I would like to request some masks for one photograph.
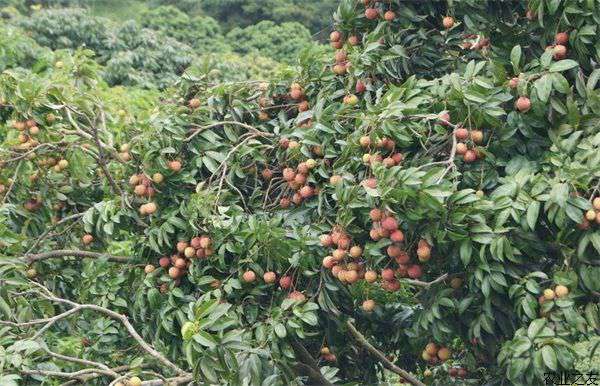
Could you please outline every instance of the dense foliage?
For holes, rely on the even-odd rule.
[[[222,51],[229,51],[230,49],[225,40],[221,27],[217,21],[207,16],[200,16],[190,17],[178,9],[172,6],[161,6],[147,11],[141,16],[142,24],[144,27],[163,32],[167,35],[172,37],[191,46],[202,53],[210,52],[214,53]]]
[[[104,79],[111,85],[137,86],[147,88],[163,88],[173,83],[187,67],[196,62],[212,62],[213,57],[221,55],[226,64],[232,54],[243,57],[247,67],[233,74],[237,80],[246,79],[242,75],[260,73],[264,63],[271,63],[274,68],[280,67],[278,63],[295,64],[297,52],[314,44],[310,32],[300,23],[293,22],[277,24],[268,20],[243,28],[236,28],[225,34],[217,22],[209,16],[189,16],[173,6],[161,6],[143,12],[139,23],[132,20],[120,24],[103,17],[95,16],[83,8],[44,8],[27,16],[11,15],[12,23],[36,41],[36,45],[53,49],[75,49],[85,47],[95,52],[98,62],[104,66]],[[215,67],[223,67],[219,61]]]
[[[173,82],[192,62],[193,52],[191,47],[174,39],[169,38],[154,30],[142,27],[132,20],[114,27],[108,19],[90,16],[86,10],[70,8],[65,9],[59,8],[39,11],[28,17],[20,19],[19,26],[30,34],[39,45],[56,49],[73,49],[84,47],[93,50],[98,57],[98,62],[105,66],[105,78],[110,84],[137,85],[144,87],[163,87]]]
[[[311,40],[310,32],[301,24],[296,22],[288,22],[278,25],[270,21],[262,21],[254,25],[242,29],[236,28],[230,31],[227,35],[227,39],[231,44],[234,50],[242,54],[254,53],[262,56],[269,57],[281,62],[292,62],[296,60],[297,53],[310,44]]]
[[[201,0],[200,5],[203,11],[212,16],[230,28],[250,26],[264,20],[269,20],[279,22],[299,22],[303,24],[314,33],[328,28],[330,24],[330,16],[337,6],[336,2],[324,0]]]
[[[170,8],[157,9],[156,25],[125,24],[117,30],[90,23],[91,35],[66,23],[45,32],[41,24],[27,25],[38,45],[7,25],[16,41],[1,42],[0,118],[2,122],[0,236],[0,314],[0,385],[73,383],[126,385],[187,383],[230,385],[372,384],[403,379],[410,384],[541,385],[547,373],[563,371],[598,372],[600,321],[600,111],[598,30],[600,10],[595,2],[570,0],[414,2],[342,0],[335,14],[335,29],[329,37],[335,53],[315,47],[298,55],[298,69],[283,67],[270,73],[268,59],[249,69],[245,58],[226,53],[203,57],[186,71],[158,68],[185,56],[187,45],[180,30],[192,22]],[[300,29],[296,24],[261,24],[231,31],[240,41],[234,50],[265,53],[270,28]],[[282,43],[270,48],[282,61],[301,48]],[[164,82],[162,92],[110,86]],[[42,41],[62,28],[69,40]],[[31,15],[38,18],[69,11],[60,10]],[[96,49],[49,50],[83,45]],[[127,56],[139,48],[143,62]],[[9,58],[23,44],[32,48]]]

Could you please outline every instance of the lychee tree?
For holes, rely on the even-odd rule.
[[[127,93],[117,94],[98,78],[98,67],[85,51],[55,54],[62,65],[37,73],[21,69],[4,72],[0,79],[1,115],[6,133],[3,144],[1,237],[3,249],[0,307],[2,314],[2,383],[169,384],[369,384],[401,378],[411,384],[542,384],[547,373],[572,370],[595,355],[599,330],[600,262],[600,136],[598,128],[597,4],[566,0],[518,2],[466,1],[420,3],[346,0],[339,5],[330,39],[335,52],[321,58],[307,53],[299,55],[299,70],[269,81],[213,83],[209,75],[188,74],[158,98]]]

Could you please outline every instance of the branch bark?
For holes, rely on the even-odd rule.
[[[317,362],[310,354],[303,345],[294,338],[293,337],[290,341],[299,362],[296,367],[298,372],[307,376],[309,380],[309,385],[316,385],[333,386],[321,373]]]
[[[400,279],[399,282],[404,283],[406,283],[415,286],[426,288],[428,288],[436,284],[445,280],[449,275],[447,273],[442,275],[434,280],[430,282],[426,282],[418,280],[410,279]]]
[[[208,129],[228,124],[233,125],[237,125],[246,129],[252,132],[257,136],[270,137],[274,136],[272,133],[262,132],[254,127],[241,122],[233,121],[224,121],[220,122],[216,122],[205,126],[200,126],[192,124],[192,125],[198,128],[191,130],[192,134],[185,139],[184,142],[188,142],[192,139],[202,131]]]
[[[40,289],[39,295],[48,300],[69,305],[72,309],[61,314],[54,318],[50,318],[50,322],[41,329],[45,331],[49,326],[58,320],[67,316],[74,312],[85,310],[90,310],[98,312],[118,321],[125,327],[129,334],[141,347],[148,354],[176,372],[180,376],[186,376],[191,375],[173,363],[144,340],[138,333],[125,315],[120,314],[107,308],[92,304],[81,304],[55,296],[48,288],[36,282],[32,281],[30,283]],[[88,372],[93,372],[98,373],[102,371],[95,371],[90,371],[94,369],[87,369]],[[2,324],[15,324],[12,322],[4,322],[3,320]],[[41,335],[39,330],[35,337]],[[77,372],[78,376],[81,373]],[[57,374],[56,376],[61,376]]]
[[[191,375],[178,376],[180,377],[168,378],[166,379],[167,383],[163,380],[159,379],[144,381],[142,383],[143,386],[157,386],[170,385],[168,386],[187,384],[193,381],[193,376]]]
[[[28,254],[39,245],[39,243],[45,239],[50,233],[50,232],[58,226],[68,221],[73,220],[77,220],[84,216],[84,213],[78,213],[66,217],[62,219],[48,228],[42,235],[38,237],[26,253],[27,254]]]
[[[64,257],[69,256],[85,258],[95,258],[93,259],[107,258],[108,261],[120,263],[128,263],[132,261],[131,257],[113,255],[105,253],[92,252],[88,251],[70,250],[52,250],[54,251],[45,252],[37,254],[29,254],[24,256],[24,259],[27,264],[31,264],[37,261],[58,257]]]
[[[406,381],[412,385],[419,386],[425,386],[425,384],[420,381],[411,374],[405,370],[395,365],[387,359],[385,355],[368,342],[366,338],[360,333],[352,323],[348,320],[346,324],[350,332],[359,344],[375,357],[379,359],[383,366],[389,370],[399,375]]]

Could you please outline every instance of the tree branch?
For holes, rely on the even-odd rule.
[[[401,376],[404,380],[413,385],[420,386],[425,386],[425,384],[420,381],[411,374],[405,370],[395,365],[387,359],[387,357],[373,346],[367,340],[356,328],[349,320],[346,323],[346,324],[350,332],[359,344],[365,348],[369,352],[374,356],[377,357],[384,367],[393,372]]]
[[[69,256],[85,258],[92,258],[96,259],[107,258],[108,261],[120,263],[127,263],[132,261],[132,258],[124,256],[118,256],[105,253],[92,252],[88,251],[72,250],[52,250],[54,251],[45,252],[37,254],[25,254],[24,259],[27,264],[31,264],[37,261],[58,257],[64,257]]]
[[[290,341],[299,362],[296,366],[300,372],[306,375],[311,383],[309,385],[318,385],[333,386],[321,373],[317,362],[310,354],[302,344],[295,339],[297,338],[291,338]]]
[[[116,377],[120,375],[116,371],[112,370],[104,364],[74,357],[64,355],[50,351],[45,345],[42,345],[42,349],[49,355],[57,359],[65,361],[70,362],[81,364],[89,366],[94,366],[98,368],[106,371],[112,373],[112,377]]]
[[[104,147],[99,138],[98,131],[96,127],[90,121],[90,127],[92,131],[94,141],[98,150],[98,163],[103,171],[111,186],[113,190],[113,192],[120,195],[122,199],[122,206],[125,208],[127,200],[124,192],[121,188],[115,181],[108,169],[106,159],[104,152]]]
[[[58,226],[66,222],[74,219],[78,219],[84,216],[84,213],[78,213],[66,217],[62,219],[48,228],[43,234],[36,239],[32,245],[28,250],[26,253],[26,255],[28,254],[39,245],[39,243],[45,239],[50,233],[50,232]]]
[[[452,146],[449,158],[444,162],[448,165],[447,166],[445,170],[444,170],[442,174],[438,179],[436,183],[440,183],[441,181],[454,166],[454,162],[456,154],[457,146],[457,139],[455,134],[451,132],[452,140]]]
[[[255,134],[255,136],[270,137],[274,136],[274,134],[260,131],[254,127],[244,123],[235,121],[224,121],[220,122],[216,122],[205,126],[200,126],[193,124],[190,125],[198,128],[191,130],[192,134],[185,139],[184,142],[188,142],[192,139],[202,131],[208,129],[228,124],[235,125],[245,128]]]
[[[38,375],[50,377],[56,377],[74,379],[82,380],[82,375],[93,374],[101,374],[113,377],[113,373],[114,372],[95,368],[87,368],[89,369],[84,369],[73,372],[48,371],[44,370],[28,370],[24,369],[20,370],[21,373],[27,375]]]
[[[172,378],[166,378],[166,382],[160,379],[144,381],[142,383],[143,386],[174,386],[183,384],[187,384],[193,381],[193,375],[185,375],[181,376]]]
[[[11,183],[4,196],[0,205],[3,205],[7,200],[13,188],[16,183],[17,178],[22,162],[20,159],[15,169],[15,173],[13,175]]]
[[[42,290],[37,294],[48,300],[73,306],[72,313],[83,310],[92,310],[103,314],[122,323],[130,335],[148,354],[176,372],[178,374],[182,376],[190,375],[188,373],[173,363],[144,340],[138,333],[125,315],[120,314],[107,308],[92,304],[79,304],[69,300],[57,297],[46,287],[36,282],[29,282]],[[64,316],[68,311],[62,314],[63,316],[51,322],[55,324],[56,320],[64,318]],[[43,330],[47,329],[49,325],[45,325]],[[36,333],[36,337],[40,335],[40,332]]]
[[[61,386],[67,386],[79,384],[84,383],[89,380],[97,378],[104,374],[88,374],[83,376],[79,379],[70,380],[60,385]],[[108,369],[118,374],[119,373],[131,370],[132,366],[125,365],[119,366]],[[141,369],[150,367],[150,364],[142,364],[135,369]]]
[[[400,279],[399,282],[404,283],[406,283],[415,286],[426,288],[428,288],[436,284],[445,280],[448,276],[448,274],[446,273],[437,278],[430,282],[426,282],[418,280],[410,279]]]

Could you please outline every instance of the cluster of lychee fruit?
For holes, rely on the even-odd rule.
[[[337,31],[331,32],[329,37],[330,41],[330,45],[337,50],[342,49],[345,42],[341,32]],[[358,35],[350,35],[347,40],[348,44],[351,46],[356,46],[360,44],[360,39]]]
[[[62,158],[58,160],[56,158],[52,157],[45,157],[43,158],[42,158],[37,161],[37,165],[43,167],[51,167],[57,173],[61,173],[69,167],[69,162],[65,159]]]
[[[373,149],[375,153],[364,153],[362,157],[363,163],[373,166],[380,163],[387,167],[387,168],[399,165],[403,160],[405,156],[401,153],[394,150],[396,146],[395,141],[389,138],[381,138],[374,143],[369,136],[362,136],[359,140],[360,146],[365,150]],[[372,187],[373,183],[371,181],[367,186]]]
[[[337,359],[336,355],[332,353],[329,347],[325,346],[323,346],[320,351],[320,355],[323,360],[329,362],[335,362]]]
[[[586,211],[582,219],[582,222],[578,224],[578,228],[582,230],[588,230],[594,222],[600,226],[600,197],[597,197],[592,200],[592,204],[593,208]]]
[[[425,361],[433,364],[447,361],[451,356],[451,350],[446,347],[440,346],[433,342],[427,344],[422,352],[422,359]]]
[[[42,201],[39,197],[35,197],[28,200],[23,204],[24,208],[28,211],[35,211],[41,208],[42,206]]]
[[[448,371],[448,375],[451,377],[455,378],[459,378],[463,379],[467,377],[467,371],[465,368],[461,367],[451,367]]]
[[[132,158],[130,151],[130,145],[127,143],[123,143],[119,148],[119,157],[121,161],[126,162],[130,161]]]
[[[362,264],[358,259],[362,256],[363,250],[359,245],[353,245],[350,237],[341,227],[337,226],[328,234],[324,234],[320,236],[320,242],[323,247],[329,248],[333,248],[331,254],[323,258],[322,264],[324,268],[331,270],[332,275],[342,282],[352,284],[365,277],[366,273]],[[376,272],[373,281],[377,278]]]
[[[287,197],[282,197],[280,200],[280,207],[285,208],[289,207],[291,203],[299,205],[305,200],[309,199],[320,192],[319,190],[308,183],[309,172],[317,166],[317,161],[313,159],[309,159],[299,163],[296,168],[287,167],[282,170],[282,176],[294,193],[291,198]],[[261,172],[264,179],[269,179],[272,177],[272,173],[269,169],[265,169]]]
[[[386,251],[389,257],[394,258],[400,267],[398,271],[401,277],[407,277],[402,274],[406,271],[408,277],[417,278],[421,276],[421,270],[416,268],[411,268],[412,266],[405,267],[410,261],[410,257],[406,251],[401,246],[404,240],[404,233],[399,229],[397,220],[391,215],[380,209],[375,208],[370,211],[369,215],[373,223],[370,233],[370,237],[375,241],[386,238],[389,238],[393,243],[388,246]],[[424,263],[430,260],[432,247],[424,238],[418,241],[416,253],[419,261]]]
[[[456,154],[462,156],[464,162],[469,163],[475,162],[478,159],[483,157],[483,154],[473,145],[482,145],[484,138],[483,131],[476,129],[471,129],[471,130],[461,127],[454,129],[454,135],[457,141],[456,148]],[[472,148],[468,148],[470,144]]]
[[[18,136],[19,145],[16,148],[16,150],[29,150],[39,145],[40,143],[35,137],[39,134],[41,130],[35,120],[31,119],[28,119],[24,121],[13,121],[13,127],[20,132]]]
[[[364,14],[365,18],[372,20],[378,19],[380,16],[380,12],[375,6],[374,2],[370,0],[363,0],[363,4],[366,6]],[[382,16],[384,20],[389,22],[393,21],[396,17],[395,12],[391,10],[387,10]]]
[[[411,263],[410,255],[401,247],[405,237],[403,232],[399,228],[399,224],[395,217],[385,211],[374,207],[368,214],[373,223],[370,232],[370,237],[375,241],[388,238],[393,242],[387,247],[386,252],[389,257],[394,259],[399,266],[396,272],[391,268],[387,268],[382,271],[382,277],[385,282],[383,286],[396,290],[399,285],[396,279],[396,274],[402,278],[418,279],[422,276],[423,272],[421,265],[416,263]],[[431,259],[432,246],[424,239],[420,239],[418,243],[416,252],[419,262],[424,263]]]
[[[553,58],[556,60],[560,60],[564,59],[567,55],[567,50],[566,46],[569,40],[569,36],[567,32],[560,32],[555,35],[555,39],[554,44],[545,48],[552,50]]]
[[[547,301],[551,301],[557,298],[561,299],[567,297],[569,293],[569,289],[563,285],[558,285],[553,288],[555,289],[549,288],[545,289],[541,295],[538,300],[539,304],[543,304]]]
[[[481,35],[475,34],[465,34],[463,42],[461,46],[463,49],[468,50],[468,49],[478,51],[490,47],[490,39]]]
[[[167,270],[169,277],[174,280],[175,280],[178,285],[180,279],[185,275],[193,259],[202,259],[207,258],[213,255],[214,251],[212,247],[212,239],[207,235],[202,235],[192,238],[189,242],[182,240],[176,244],[176,252],[170,256],[164,256],[159,259],[159,266]],[[144,267],[144,269],[147,274],[154,272],[156,266],[149,264]]]
[[[351,66],[351,62],[348,61],[347,53],[344,49],[340,49],[335,52],[335,63],[332,68],[333,72],[337,75],[344,75]]]
[[[131,176],[129,180],[129,184],[133,187],[133,191],[136,196],[150,199],[155,196],[156,192],[155,188],[153,186],[153,182],[158,181],[162,182],[162,175],[156,173],[152,179],[148,177],[144,174],[135,174]],[[141,215],[151,215],[155,213],[158,208],[157,203],[152,202],[140,204],[139,211]],[[155,181],[154,177],[157,177]]]
[[[287,290],[291,288],[293,283],[293,278],[289,275],[283,275],[277,280],[278,275],[273,271],[268,271],[263,274],[263,279],[264,283],[269,285],[274,284],[278,282],[279,287],[283,290]],[[242,274],[241,278],[243,282],[249,284],[253,283],[258,279],[255,271],[251,270],[247,270]],[[286,297],[297,301],[302,301],[306,300],[306,296],[301,292],[297,290],[292,290]]]
[[[306,96],[302,87],[299,83],[292,83],[290,87],[289,93],[289,97],[293,100],[297,102],[297,108],[299,112],[303,112],[308,110],[310,108],[309,103],[306,99]]]

